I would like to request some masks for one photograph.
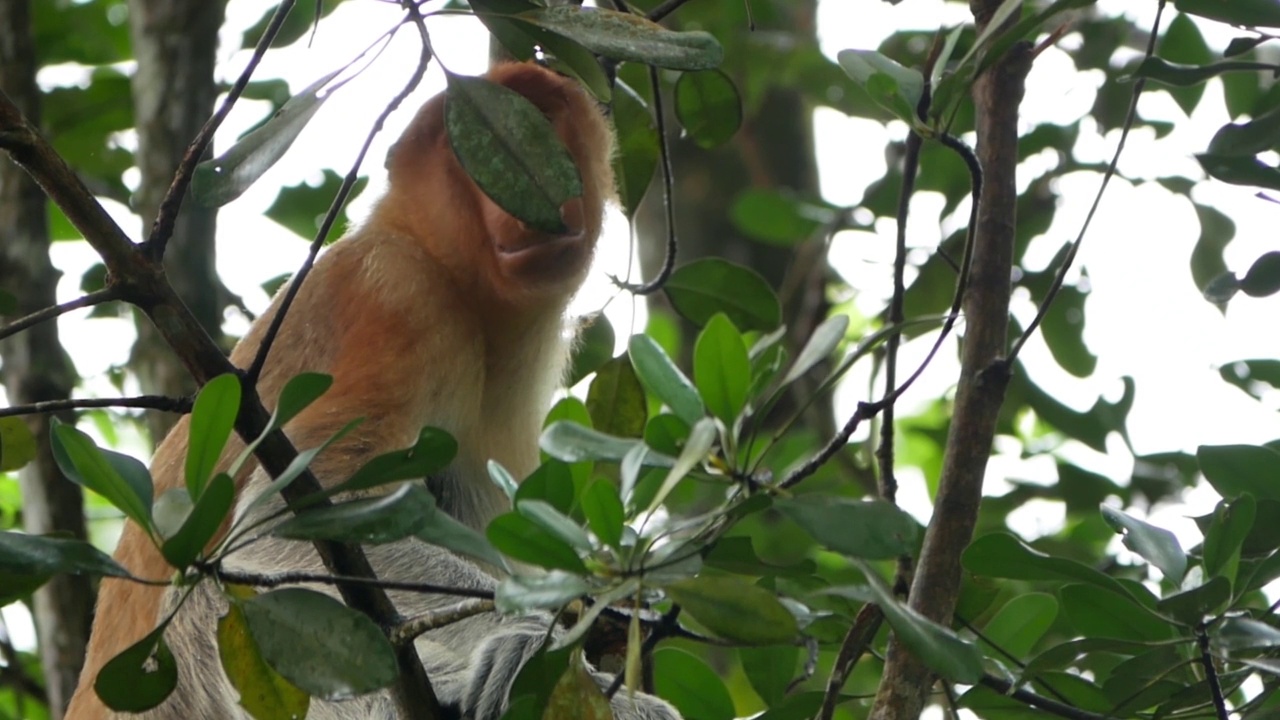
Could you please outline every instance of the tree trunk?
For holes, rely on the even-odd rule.
[[[129,14],[132,43],[138,67],[132,83],[136,125],[139,138],[136,160],[141,172],[141,183],[134,197],[135,208],[149,228],[188,145],[212,113],[217,95],[214,72],[218,32],[223,23],[224,3],[220,0],[129,0]],[[169,281],[203,327],[216,339],[222,337],[220,328],[227,295],[217,275],[215,260],[215,209],[201,206],[186,198],[164,260]],[[148,320],[136,314],[138,336],[131,359],[131,368],[136,372],[144,393],[174,396],[190,394],[196,385]],[[158,443],[177,420],[169,413],[151,412],[147,418],[153,441]]]
[[[0,164],[0,237],[0,286],[16,298],[15,318],[56,304],[56,287],[60,274],[51,264],[45,195],[15,163]],[[94,589],[87,575],[58,575],[35,593],[33,607],[50,716],[60,719],[77,683],[92,620]],[[37,458],[19,472],[24,530],[33,534],[63,533],[83,540],[86,536],[81,488],[62,477],[51,455],[49,416],[28,416],[27,421],[37,443]],[[60,344],[56,322],[46,322],[0,342],[3,381],[11,405],[69,398],[76,379],[75,369]],[[29,0],[0,0],[0,86],[35,124],[39,124],[40,94],[35,81],[36,62],[32,38]]]

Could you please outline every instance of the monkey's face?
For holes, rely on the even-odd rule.
[[[502,209],[470,179],[452,151],[444,122],[444,97],[436,97],[426,104],[387,158],[392,181],[388,199],[409,222],[411,232],[464,286],[472,289],[478,298],[512,310],[534,310],[552,305],[561,307],[585,279],[602,226],[605,200],[615,193],[610,160],[614,145],[611,130],[595,104],[574,81],[532,64],[507,64],[492,70],[486,78],[520,93],[546,116],[581,172],[583,195],[566,201],[560,209],[566,232],[549,233],[531,228]]]

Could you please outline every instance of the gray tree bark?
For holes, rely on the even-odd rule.
[[[134,196],[134,207],[149,228],[187,147],[213,111],[218,91],[214,79],[215,51],[224,16],[224,0],[129,0],[129,18],[132,43],[138,66],[132,85],[136,125],[140,144],[135,158],[141,173],[141,183]],[[189,198],[183,203],[164,261],[169,281],[203,327],[214,339],[221,338],[221,320],[228,296],[217,275],[215,260],[216,209],[202,207]],[[181,365],[150,322],[140,314],[135,317],[138,335],[130,362],[145,393],[178,396],[193,393],[195,386],[188,372]],[[158,443],[177,420],[170,413],[150,412],[147,418],[153,441]]]
[[[0,285],[17,299],[14,318],[56,304],[56,285],[60,275],[50,262],[46,200],[42,191],[17,165],[6,163],[0,165],[0,252]],[[35,593],[33,607],[50,716],[60,719],[77,683],[90,630],[95,592],[88,576],[59,575]],[[15,405],[70,397],[77,376],[60,343],[56,322],[46,322],[0,342],[1,377],[10,403]],[[62,477],[51,455],[49,416],[30,416],[26,419],[37,443],[37,457],[18,473],[23,500],[22,515],[24,529],[31,534],[64,533],[83,540],[86,536],[81,488]],[[40,120],[40,94],[35,81],[36,61],[32,38],[29,0],[0,0],[0,86],[35,124]]]

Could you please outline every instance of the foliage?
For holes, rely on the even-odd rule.
[[[329,494],[337,503],[303,509],[270,529],[279,538],[356,543],[427,542],[496,567],[514,568],[493,598],[503,613],[576,608],[556,642],[531,661],[512,693],[512,718],[541,708],[602,708],[599,688],[583,673],[580,652],[597,628],[621,621],[624,678],[635,689],[651,642],[654,688],[690,718],[809,717],[830,697],[850,717],[864,717],[880,677],[860,651],[885,647],[873,629],[832,690],[827,674],[874,605],[901,644],[957,693],[955,703],[986,718],[1044,717],[1044,704],[1110,717],[1270,716],[1280,704],[1280,632],[1264,589],[1280,577],[1280,451],[1270,446],[1228,445],[1136,458],[1131,478],[1106,477],[1073,464],[1072,442],[1103,452],[1112,433],[1124,438],[1135,387],[1078,412],[1042,389],[1019,361],[995,430],[1058,469],[1056,487],[1017,482],[973,511],[978,535],[963,553],[963,585],[954,617],[939,623],[907,605],[888,583],[896,560],[918,557],[922,531],[915,518],[857,483],[872,474],[874,444],[830,443],[789,399],[831,389],[859,362],[883,378],[886,346],[933,329],[950,310],[965,241],[957,233],[913,265],[902,324],[842,307],[793,336],[781,297],[757,271],[717,257],[681,264],[662,287],[672,311],[699,331],[686,356],[661,341],[658,329],[631,336],[615,358],[615,331],[601,315],[583,332],[570,379],[589,380],[585,403],[570,395],[553,410],[540,442],[545,461],[529,478],[515,478],[494,462],[488,472],[513,502],[481,535],[442,514],[419,479],[448,467],[457,445],[442,429],[424,428],[415,446],[375,458]],[[664,141],[649,110],[654,91],[674,94],[674,116],[692,143],[725,148],[774,83],[796,86],[814,103],[908,127],[925,139],[916,190],[941,193],[949,217],[971,192],[970,176],[945,143],[972,129],[971,84],[1019,41],[1038,41],[1083,0],[1002,5],[988,29],[953,29],[928,62],[922,33],[894,34],[877,50],[845,50],[833,63],[809,43],[788,54],[728,25],[742,18],[709,2],[687,4],[680,16],[705,30],[676,31],[608,9],[543,8],[527,0],[473,0],[471,8],[517,58],[539,51],[613,107],[622,210],[633,216],[656,170]],[[232,478],[262,440],[329,390],[330,378],[306,373],[285,387],[267,430],[244,450],[229,473],[214,473],[241,407],[241,380],[230,374],[207,382],[194,403],[184,488],[153,498],[147,468],[65,423],[55,429],[53,455],[68,478],[94,491],[146,531],[185,585],[217,582],[218,562],[252,529],[232,520]],[[377,690],[396,679],[395,650],[382,627],[326,595],[297,587],[262,592],[219,582],[231,608],[217,626],[221,662],[256,719],[304,715],[311,697],[334,699]],[[1272,3],[1181,0],[1158,48],[1125,68],[1126,78],[1167,91],[1188,113],[1202,101],[1204,83],[1221,80],[1230,117],[1197,159],[1208,178],[1271,190],[1280,188],[1273,162],[1280,112],[1271,35],[1254,29],[1280,26]],[[563,201],[581,192],[581,181],[536,108],[482,80],[450,74],[449,133],[463,165],[498,204],[531,225],[556,231]],[[85,87],[51,90],[46,118],[55,147],[106,196],[124,196],[128,152],[106,138],[131,124],[123,76],[105,67],[127,58],[127,37],[102,19],[114,4],[103,0],[36,14],[41,61],[103,66]],[[1065,248],[1044,271],[1023,268],[1032,239],[1046,232],[1053,218],[1052,182],[1070,171],[1098,170],[1070,152],[1080,126],[1042,124],[1024,130],[1022,157],[1053,151],[1057,167],[1029,181],[1018,202],[1016,291],[1047,308],[1038,329],[1056,363],[1074,377],[1090,377],[1098,360],[1083,338],[1088,285],[1060,285],[1056,274],[1075,254]],[[196,196],[214,205],[234,199],[287,151],[347,64],[292,97],[274,95],[275,115],[197,173]],[[776,186],[744,191],[731,217],[748,241],[801,249],[854,224],[851,211]],[[1188,193],[1204,230],[1189,263],[1197,289],[1220,307],[1280,293],[1280,252],[1266,252],[1238,277],[1223,260],[1234,221],[1189,195],[1190,180],[1173,176],[1158,181]],[[0,531],[0,602],[19,601],[57,572],[129,577],[127,571],[86,542]],[[137,712],[160,703],[178,682],[165,623],[104,667],[94,686],[109,706]],[[945,398],[896,421],[897,466],[939,475],[951,402]],[[1190,546],[1134,509],[1174,501],[1201,476],[1221,498]],[[1077,69],[1106,69],[1129,52],[1130,20],[1093,14],[1078,18]],[[1062,503],[1067,527],[1030,544],[1011,533],[1010,513],[1040,498]],[[1112,69],[1090,114],[1101,128],[1166,127],[1127,114],[1129,91]],[[1280,387],[1280,360],[1257,357],[1222,367],[1223,379],[1257,398]],[[299,232],[311,232],[331,193],[283,192],[269,215]],[[905,174],[896,166],[867,190],[858,211],[894,219]],[[15,469],[35,454],[24,425],[0,422],[0,469]],[[627,69],[649,63],[670,73],[656,89],[611,83],[595,56]],[[1200,35],[1204,21],[1248,28],[1218,58]],[[320,447],[305,448],[254,504],[287,487],[342,430]],[[16,692],[0,689],[0,712],[15,714]],[[780,17],[779,3],[761,3],[761,25]],[[1117,536],[1134,561],[1110,562]],[[0,484],[0,519],[17,511]],[[832,294],[855,291],[832,279]]]

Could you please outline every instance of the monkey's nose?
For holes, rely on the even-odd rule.
[[[585,231],[585,213],[583,200],[580,196],[568,199],[560,208],[560,214],[566,228],[564,235],[569,236],[579,236]]]

